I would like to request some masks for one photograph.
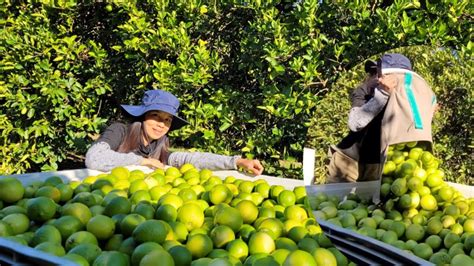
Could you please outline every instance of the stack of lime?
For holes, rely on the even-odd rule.
[[[474,265],[474,198],[466,198],[458,191],[443,180],[444,171],[439,168],[440,162],[422,143],[410,142],[389,147],[388,160],[384,166],[381,190],[381,205],[372,205],[367,201],[361,200],[355,195],[348,195],[344,200],[333,196],[329,197],[323,194],[317,195],[312,205],[316,207],[315,216],[343,227],[352,229],[364,235],[375,238],[437,264],[468,265]]]
[[[45,182],[35,182],[24,188],[18,180],[11,178],[0,179],[0,236],[76,262],[81,265],[284,265],[349,265],[347,258],[333,246],[305,207],[306,192],[304,186],[288,190],[279,185],[270,185],[263,179],[249,181],[237,179],[231,176],[222,180],[207,169],[198,170],[188,163],[179,168],[172,167],[147,174],[138,170],[131,171],[123,167],[114,168],[110,173],[87,177],[81,182],[64,183],[56,176],[49,177]]]

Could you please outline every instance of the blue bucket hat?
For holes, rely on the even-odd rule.
[[[178,99],[172,94],[168,92],[161,90],[150,90],[145,92],[142,101],[142,105],[121,105],[126,112],[132,116],[139,117],[149,111],[163,111],[170,114],[174,117],[169,131],[181,128],[189,122],[177,116],[178,110],[180,103]]]
[[[410,60],[405,56],[401,54],[395,53],[387,53],[389,54],[385,54],[377,61],[379,69],[395,68],[399,68],[408,70],[412,71],[412,66]]]

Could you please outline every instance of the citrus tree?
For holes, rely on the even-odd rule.
[[[98,131],[100,127],[107,119],[98,115],[101,105],[100,96],[111,90],[103,73],[104,62],[107,54],[100,44],[77,35],[73,31],[74,20],[65,13],[57,12],[54,18],[46,6],[39,4],[10,4],[7,0],[7,5],[1,8],[0,51],[2,55],[0,62],[0,155],[2,159],[0,173],[17,173],[29,170],[48,170],[57,169],[60,162],[69,159],[77,159],[76,151],[85,149],[89,143],[89,134]]]
[[[1,22],[0,49],[7,55],[1,58],[2,101],[1,122],[4,128],[1,132],[4,172],[19,172],[82,166],[83,155],[101,129],[114,120],[121,119],[119,103],[137,104],[146,89],[161,88],[176,94],[182,102],[182,115],[192,124],[171,135],[175,147],[254,157],[263,160],[267,174],[300,178],[302,150],[312,113],[343,71],[372,55],[401,46],[427,44],[452,47],[471,56],[472,50],[470,18],[472,11],[468,1],[444,2],[433,5],[425,1],[300,1],[204,1],[200,0],[91,2],[70,1],[25,1],[18,3],[7,1],[0,9],[2,16]],[[38,89],[32,89],[36,76],[46,81],[39,87],[63,88],[68,100],[53,103]],[[23,101],[35,116],[24,120],[15,95],[26,91],[35,97],[36,101]],[[31,121],[58,121],[60,126],[45,126],[44,135],[18,137],[16,131],[33,131],[38,126]],[[64,49],[72,59],[52,51],[52,45],[66,38],[70,43]],[[54,83],[58,74],[60,79],[73,80],[78,87],[64,88]],[[28,71],[14,68],[26,59],[37,60]],[[24,84],[13,76],[20,72],[28,83]],[[84,126],[79,129],[69,123],[79,119]],[[74,88],[80,88],[81,95],[75,96]],[[35,152],[39,144],[45,149],[39,153]],[[48,64],[49,70],[40,69],[43,64]],[[14,37],[22,40],[13,44]],[[75,110],[64,114],[69,107]]]

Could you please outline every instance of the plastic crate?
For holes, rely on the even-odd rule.
[[[328,222],[317,220],[320,226],[331,241],[346,257],[358,265],[435,265],[410,253],[404,252],[397,248],[385,243],[372,238],[361,235],[350,230],[339,227]]]
[[[41,266],[52,265],[73,266],[77,266],[77,264],[73,262],[35,249],[30,247],[24,246],[15,242],[6,239],[0,238],[0,265],[36,265]]]
[[[317,221],[325,233],[334,245],[346,256],[357,264],[366,265],[433,265],[433,264],[414,255],[405,252],[397,248],[383,242],[335,225],[323,220],[317,219]],[[315,207],[311,205],[312,200],[317,194],[322,193],[329,195],[335,195],[343,198],[351,192],[356,193],[360,198],[370,200],[377,203],[378,197],[373,196],[380,191],[380,181],[367,181],[369,182],[347,183],[337,183],[331,184],[306,186],[308,204],[312,210]],[[458,190],[467,198],[474,197],[474,187],[465,185],[447,182],[451,186]]]

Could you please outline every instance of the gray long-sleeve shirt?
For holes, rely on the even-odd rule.
[[[127,131],[127,125],[120,123],[114,123],[105,130],[97,142],[92,145],[87,152],[85,163],[87,168],[103,171],[109,171],[114,168],[119,166],[140,165],[144,158],[151,154],[153,150],[158,148],[158,142],[153,142],[146,146],[141,145],[136,151],[127,153],[117,151],[125,136]],[[170,166],[179,167],[186,163],[192,163],[197,169],[224,170],[237,169],[236,160],[241,156],[227,156],[204,152],[171,152],[168,157],[168,161],[163,163]]]
[[[375,89],[374,94],[372,98],[362,105],[358,106],[353,106],[350,111],[348,124],[351,131],[357,132],[361,130],[367,126],[380,112],[384,107],[388,101],[389,95],[388,93],[380,89]],[[356,95],[353,97],[357,97]]]
[[[118,166],[140,165],[144,157],[131,153],[123,153],[112,150],[107,142],[97,142],[90,147],[86,154],[86,158],[85,163],[87,168],[107,172]],[[186,163],[192,163],[197,169],[202,169],[206,168],[212,170],[220,170],[237,169],[236,160],[241,156],[227,156],[204,152],[171,152],[166,165],[178,167]]]

